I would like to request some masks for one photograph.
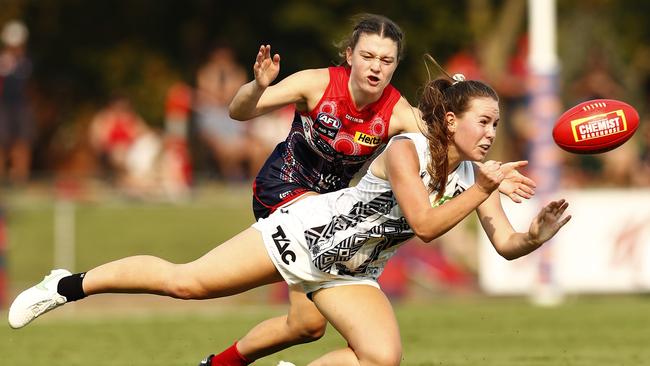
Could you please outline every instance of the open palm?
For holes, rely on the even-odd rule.
[[[255,79],[259,86],[266,88],[272,83],[279,74],[280,62],[280,57],[277,53],[271,57],[271,45],[261,45],[253,68]]]
[[[568,202],[561,198],[560,200],[551,202],[542,209],[539,214],[535,217],[530,226],[529,231],[530,238],[538,245],[540,245],[550,239],[571,219],[571,215],[561,218],[568,207]]]
[[[498,188],[501,193],[507,195],[513,202],[520,203],[522,202],[522,198],[527,199],[531,198],[535,193],[536,184],[533,180],[520,173],[517,169],[523,167],[529,163],[526,161],[519,161],[502,164],[501,169],[504,175],[504,178]]]

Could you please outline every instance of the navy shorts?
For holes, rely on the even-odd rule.
[[[303,187],[292,183],[277,181],[265,181],[258,176],[253,183],[253,211],[256,220],[267,217],[278,208],[290,202],[305,193],[311,191]]]

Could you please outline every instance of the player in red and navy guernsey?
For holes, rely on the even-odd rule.
[[[253,206],[256,219],[266,217],[277,208],[290,203],[307,192],[325,193],[347,187],[353,176],[361,167],[390,136],[404,130],[403,124],[390,130],[393,111],[397,103],[401,100],[406,104],[402,108],[409,107],[398,91],[391,85],[387,84],[377,100],[361,108],[357,107],[348,88],[351,70],[349,66],[340,66],[317,70],[310,70],[322,80],[325,72],[328,80],[322,95],[315,106],[306,111],[297,111],[289,134],[286,140],[278,145],[264,165],[255,180],[253,188],[254,193]],[[411,111],[410,120],[414,118]]]

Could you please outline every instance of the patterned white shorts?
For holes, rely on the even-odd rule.
[[[288,285],[301,285],[306,293],[309,294],[323,288],[327,288],[345,285],[368,285],[379,288],[377,281],[371,278],[357,277],[346,275],[335,275],[321,271],[313,265],[309,249],[304,236],[304,229],[301,221],[293,213],[285,213],[279,210],[267,218],[261,219],[251,226],[261,232],[267,250],[273,263]]]

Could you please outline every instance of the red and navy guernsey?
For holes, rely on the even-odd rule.
[[[323,193],[334,191],[348,186],[351,179],[367,160],[371,158],[379,147],[388,141],[388,129],[393,108],[401,95],[391,84],[385,88],[380,99],[360,110],[356,109],[350,95],[348,87],[350,70],[346,66],[329,67],[330,81],[321,99],[314,109],[308,113],[296,112],[288,137],[276,147],[260,171],[253,184],[254,199],[253,206],[256,218],[266,217],[277,208],[308,191]]]

